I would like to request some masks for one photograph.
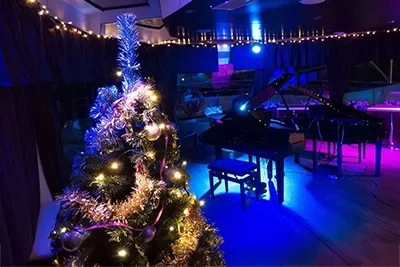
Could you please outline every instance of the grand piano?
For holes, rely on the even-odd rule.
[[[317,100],[320,104],[308,106],[308,112],[295,119],[300,128],[305,132],[307,137],[313,140],[313,167],[317,168],[317,140],[328,142],[328,150],[330,150],[330,143],[336,144],[337,162],[337,177],[342,176],[342,167],[343,157],[342,144],[359,144],[359,157],[361,154],[361,144],[371,143],[375,143],[376,151],[376,157],[375,176],[380,177],[382,140],[385,134],[385,129],[384,120],[358,110],[351,106],[347,106],[337,103],[322,96],[316,93],[301,87],[290,85],[289,88],[308,96],[309,100],[313,99]]]
[[[235,109],[215,123],[214,126],[202,133],[199,137],[200,142],[214,146],[216,150],[216,157],[220,158],[222,154],[222,149],[228,149],[243,153],[248,154],[251,161],[254,156],[260,173],[260,158],[268,160],[267,169],[269,178],[272,179],[272,162],[274,161],[276,165],[276,173],[278,200],[281,204],[284,200],[284,159],[290,155],[296,154],[298,159],[298,154],[304,150],[305,142],[304,134],[300,131],[294,120],[290,120],[287,122],[278,121],[272,119],[272,113],[259,106],[277,93],[280,93],[280,88],[293,76],[290,74],[285,74],[270,82],[266,88],[243,104],[239,109]]]

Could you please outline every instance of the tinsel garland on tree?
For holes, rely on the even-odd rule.
[[[136,17],[132,14],[125,14],[118,17],[117,25],[121,34],[118,62],[122,73],[122,86],[121,90],[114,86],[98,89],[98,96],[90,112],[91,117],[97,124],[85,134],[86,149],[78,155],[74,163],[70,186],[58,198],[60,205],[57,228],[50,234],[54,256],[54,264],[60,266],[81,266],[85,265],[108,266],[124,265],[141,266],[222,266],[224,262],[219,247],[222,241],[216,234],[216,230],[209,225],[201,214],[201,202],[188,192],[188,174],[185,167],[186,163],[180,160],[176,128],[158,108],[158,102],[160,97],[150,84],[144,83],[139,74],[139,66],[136,51],[138,40],[136,29]]]

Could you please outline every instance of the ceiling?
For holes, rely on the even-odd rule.
[[[194,0],[181,9],[163,20],[173,36],[178,37],[178,28],[182,27],[192,34],[199,32],[206,32],[215,31],[217,39],[233,29],[240,29],[244,33],[252,34],[255,25],[266,32],[280,34],[283,28],[286,35],[289,35],[290,31],[295,35],[300,27],[305,33],[319,30],[320,34],[323,28],[326,34],[337,32],[348,32],[362,30],[377,29],[389,26],[389,23],[397,24],[400,19],[400,0],[327,0],[323,3],[314,5],[303,5],[296,0]],[[240,1],[249,3],[233,10],[221,10],[217,9],[219,5],[231,1],[235,1],[236,6],[240,6]]]
[[[85,2],[102,11],[119,9],[137,7],[143,6],[147,6],[149,5],[148,0],[84,0]]]
[[[91,14],[99,12],[100,10],[96,8],[92,5],[88,3],[83,0],[62,0],[62,1],[78,10],[83,13],[86,14]],[[42,3],[46,3],[47,6],[49,6],[49,1],[53,1],[52,0],[48,0],[47,3],[43,1],[40,2]]]
[[[151,19],[145,19],[137,21],[137,25],[143,27],[145,27],[155,29],[159,29],[163,27],[164,25],[163,20],[160,18],[155,18]]]

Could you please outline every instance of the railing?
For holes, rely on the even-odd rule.
[[[205,97],[218,96],[219,96],[241,95],[250,93],[251,87],[252,86],[245,85],[240,87],[234,88],[225,88],[219,89],[221,88],[215,88],[200,86],[196,87],[192,86],[193,87],[187,87],[179,86],[178,89],[178,93],[177,97],[179,97],[181,93],[183,93],[188,89],[199,89]]]

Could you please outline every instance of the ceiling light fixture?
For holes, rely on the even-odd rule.
[[[252,52],[256,54],[257,54],[261,52],[261,47],[258,45],[256,45],[252,47]]]

